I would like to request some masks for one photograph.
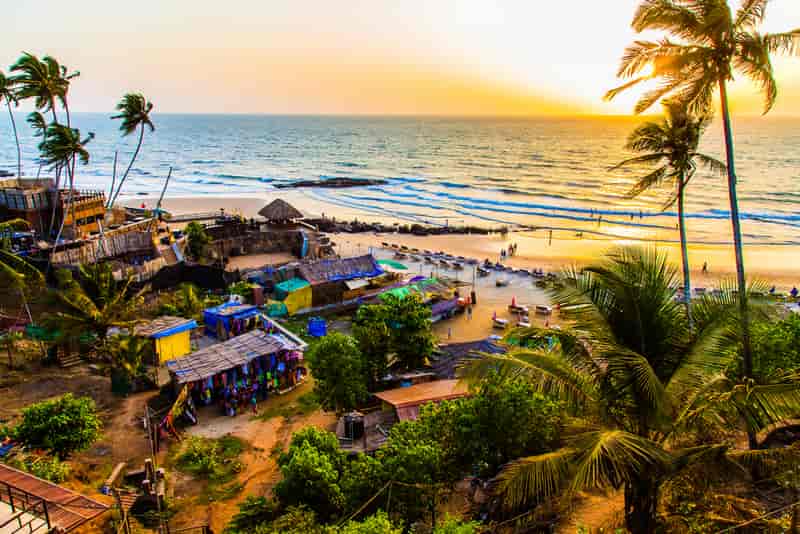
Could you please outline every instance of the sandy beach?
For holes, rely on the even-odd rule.
[[[454,255],[498,261],[500,250],[514,242],[519,246],[517,255],[504,261],[510,266],[526,268],[540,267],[548,271],[556,271],[566,266],[588,264],[615,247],[627,245],[650,245],[667,252],[677,266],[680,259],[680,250],[677,244],[661,242],[655,244],[637,239],[612,240],[577,237],[574,232],[553,232],[552,241],[548,230],[513,232],[506,234],[417,236],[405,234],[344,234],[331,236],[341,256],[366,252],[371,247],[379,247],[382,242],[402,244],[412,247],[437,251],[442,250]],[[239,214],[246,217],[257,217],[258,210],[277,197],[283,198],[309,216],[332,216],[344,220],[360,219],[388,223],[397,222],[377,217],[367,217],[353,209],[345,209],[315,202],[299,190],[286,190],[275,194],[232,197],[185,197],[165,198],[161,205],[174,214],[216,211],[223,207],[227,213]],[[748,276],[776,286],[779,291],[787,291],[800,283],[800,253],[795,245],[751,245],[745,247],[745,260]],[[690,243],[690,263],[693,273],[693,286],[718,287],[721,279],[729,279],[736,273],[732,245],[699,245]],[[138,196],[126,199],[124,205],[154,207],[157,198]],[[704,261],[708,266],[708,274],[701,273]]]

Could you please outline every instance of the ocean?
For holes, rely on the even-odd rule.
[[[362,214],[363,219],[439,225],[531,225],[585,238],[672,241],[677,240],[675,209],[661,211],[668,190],[649,192],[633,200],[625,195],[638,174],[630,170],[608,171],[609,167],[629,156],[622,148],[629,132],[644,119],[620,117],[536,118],[512,119],[496,118],[376,117],[153,114],[156,131],[146,133],[141,153],[125,186],[124,197],[159,194],[170,165],[174,169],[167,195],[172,197],[275,196],[283,194],[274,185],[300,180],[340,177],[385,179],[386,185],[341,189],[304,189],[301,193],[315,212],[334,216],[339,209]],[[795,119],[768,117],[734,118],[743,231],[747,244],[800,244],[800,130]],[[692,243],[730,243],[726,178],[700,170],[690,183],[687,201],[689,236]],[[89,165],[79,167],[76,180],[80,188],[109,188],[114,151],[119,150],[119,173],[127,166],[137,136],[122,139],[110,114],[75,113],[71,122],[83,132],[94,131]],[[6,114],[0,118],[0,168],[16,172],[16,151]],[[36,143],[21,114],[16,114],[23,145],[25,175],[37,174]],[[715,122],[703,140],[702,151],[724,161],[720,124]]]

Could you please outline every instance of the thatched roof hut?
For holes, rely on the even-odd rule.
[[[303,218],[303,214],[301,212],[285,201],[281,199],[276,199],[260,210],[258,214],[264,217],[269,221],[274,222],[286,222]]]

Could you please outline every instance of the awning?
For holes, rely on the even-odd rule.
[[[353,280],[348,280],[344,282],[348,290],[352,290],[359,289],[365,287],[369,285],[369,281],[364,279],[357,279]]]

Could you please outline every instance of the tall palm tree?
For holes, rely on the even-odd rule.
[[[648,79],[655,78],[661,81],[658,87],[645,93],[635,107],[636,113],[642,113],[663,97],[672,95],[684,103],[691,112],[702,114],[711,107],[714,93],[719,93],[726,151],[729,197],[743,335],[743,372],[746,377],[752,376],[752,356],[749,337],[745,273],[737,192],[733,137],[727,95],[727,83],[733,80],[736,71],[759,86],[764,95],[764,114],[771,109],[777,99],[777,87],[769,54],[779,52],[795,54],[800,50],[800,29],[774,34],[763,34],[756,30],[765,17],[768,0],[744,0],[734,15],[726,0],[643,0],[635,13],[631,27],[638,32],[649,30],[663,31],[670,35],[657,42],[640,40],[626,48],[617,76],[632,80],[606,93],[607,99]],[[653,74],[641,74],[651,67]]]
[[[63,66],[54,58],[47,56],[41,59],[32,54],[25,52],[10,69],[17,74],[12,78],[17,86],[17,96],[19,100],[33,99],[35,108],[45,113],[51,112],[53,124],[60,125],[56,109],[57,102],[61,103],[65,112],[67,126],[70,126],[70,117],[68,103],[68,91],[71,80],[79,76],[79,72],[68,73],[67,68]],[[56,193],[60,189],[62,165],[57,164],[54,168],[56,178],[55,183]],[[52,233],[58,202],[54,202],[48,238]]]
[[[17,177],[22,179],[22,159],[20,142],[12,109],[12,104],[17,105],[18,101],[14,88],[14,82],[11,78],[6,77],[4,73],[0,71],[0,101],[5,100],[8,110],[11,123],[12,129],[16,144],[18,162],[17,169]]]
[[[710,121],[710,117],[703,115],[695,117],[688,113],[682,105],[676,102],[669,102],[664,105],[666,115],[661,121],[649,121],[636,128],[630,135],[625,148],[640,155],[624,160],[610,170],[631,166],[641,167],[646,166],[649,172],[638,179],[627,195],[632,198],[650,189],[669,183],[673,189],[662,209],[666,210],[677,202],[679,229],[682,259],[684,298],[688,317],[691,325],[691,310],[690,303],[691,289],[684,205],[685,189],[693,176],[699,164],[713,171],[724,173],[725,164],[714,158],[698,151],[699,140]]]
[[[123,119],[120,126],[123,136],[127,136],[133,133],[138,129],[139,133],[138,141],[130,162],[120,179],[116,192],[109,198],[108,207],[112,206],[118,196],[129,173],[139,153],[143,140],[145,127],[149,127],[150,131],[154,131],[155,128],[149,115],[153,108],[153,104],[147,100],[141,93],[127,93],[117,105],[116,108],[120,113],[112,117],[112,119]]]
[[[82,139],[79,130],[55,123],[48,126],[46,136],[39,146],[42,160],[44,164],[52,166],[62,165],[66,170],[69,181],[69,192],[66,210],[71,212],[74,224],[73,194],[74,190],[74,177],[76,162],[80,161],[84,165],[88,164],[89,154],[85,147],[95,136],[90,132],[87,137]],[[56,238],[56,244],[62,233],[66,216],[66,211],[60,225]],[[57,197],[56,204],[61,201]]]
[[[541,391],[563,402],[574,419],[565,431],[564,446],[554,451],[516,460],[503,468],[494,481],[494,492],[511,509],[560,493],[595,487],[624,488],[626,526],[634,534],[656,532],[658,493],[662,484],[696,462],[729,461],[745,466],[787,451],[733,450],[728,444],[708,443],[686,447],[672,444],[687,442],[697,428],[723,428],[741,419],[723,393],[731,393],[731,383],[723,372],[735,358],[715,317],[690,329],[681,305],[673,300],[678,273],[662,254],[637,248],[614,251],[603,263],[566,273],[565,286],[553,295],[570,327],[563,330],[522,329],[509,334],[520,340],[519,347],[504,355],[487,355],[466,365],[467,376],[480,377],[492,372],[512,373],[529,378]],[[800,407],[795,390],[786,396],[784,386],[753,386],[747,390],[753,412],[764,420],[775,421]]]

